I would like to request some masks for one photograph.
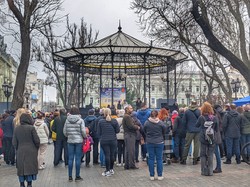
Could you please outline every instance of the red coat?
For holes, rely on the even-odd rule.
[[[2,148],[2,143],[3,135],[3,131],[1,127],[0,130],[0,148]]]

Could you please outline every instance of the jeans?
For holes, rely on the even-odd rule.
[[[214,154],[215,152],[216,162],[216,169],[221,170],[221,158],[219,149],[219,145],[217,143],[215,146]]]
[[[68,173],[69,177],[72,177],[72,173],[74,158],[75,160],[75,165],[76,173],[76,177],[80,176],[80,169],[82,153],[82,143],[68,143]]]
[[[141,155],[143,159],[146,158],[147,150],[147,148],[146,143],[142,145],[141,146]]]
[[[154,177],[155,173],[154,168],[154,162],[156,158],[157,168],[157,172],[158,176],[162,176],[163,168],[163,158],[162,160],[164,144],[163,143],[157,144],[149,144],[148,142],[147,147],[148,155],[149,155],[148,159],[148,163],[150,175],[150,177]]]
[[[226,137],[226,141],[227,157],[226,155],[227,159],[227,160],[231,160],[231,159],[233,155],[233,152],[236,156],[236,160],[239,161],[240,161],[240,138],[234,138]]]
[[[243,147],[246,143],[250,142],[250,134],[242,134],[241,137],[241,148],[243,148]],[[244,154],[250,156],[250,147],[249,145],[247,149],[245,153],[244,151]]]
[[[105,161],[105,157],[104,152],[101,146],[100,148],[100,164],[101,166],[105,166],[106,165]]]
[[[54,146],[55,150],[54,163],[55,166],[58,165],[60,160],[61,160],[62,156],[62,150],[64,150],[64,157],[65,165],[68,165],[68,152],[67,141],[65,140],[56,140],[55,143],[55,148]]]
[[[113,169],[115,157],[115,149],[117,149],[117,141],[115,140],[113,141],[101,141],[101,146],[103,150],[105,155],[106,171],[111,171],[109,170]]]
[[[175,159],[180,160],[178,159],[182,158],[183,153],[185,144],[185,138],[179,137],[177,134],[174,138],[174,153]]]
[[[213,155],[215,146],[214,144],[210,145],[211,144],[205,144],[201,143],[200,146],[200,153],[201,169],[201,173],[202,175],[211,176],[213,175]]]

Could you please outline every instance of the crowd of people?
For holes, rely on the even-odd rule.
[[[27,187],[32,187],[32,181],[37,179],[38,170],[46,169],[46,154],[47,146],[53,142],[54,150],[54,158],[53,163],[55,167],[63,162],[68,169],[68,180],[73,182],[73,163],[75,163],[75,181],[79,181],[83,180],[80,174],[81,163],[85,163],[86,169],[91,165],[99,165],[105,169],[101,176],[109,177],[115,174],[114,165],[129,170],[139,169],[137,162],[143,161],[147,161],[150,180],[163,180],[163,164],[178,163],[185,165],[188,155],[192,154],[193,161],[193,165],[197,165],[200,160],[201,170],[201,175],[211,176],[215,173],[222,173],[222,167],[221,160],[226,159],[223,164],[231,164],[234,154],[237,165],[241,163],[240,147],[250,141],[250,105],[248,104],[242,107],[237,107],[233,104],[226,105],[224,109],[219,105],[212,106],[209,102],[204,102],[200,108],[194,100],[188,108],[181,108],[171,111],[166,107],[159,109],[150,109],[139,98],[136,103],[135,111],[132,106],[128,104],[123,108],[116,109],[114,106],[100,109],[90,109],[87,116],[82,117],[78,108],[73,106],[68,112],[65,109],[57,110],[52,113],[44,113],[40,111],[33,113],[23,108],[21,108],[16,111],[8,111],[1,115],[0,128],[0,154],[4,158],[4,162],[8,165],[17,167],[17,173],[21,187],[24,187],[27,180]],[[250,150],[247,150],[245,154],[249,160]],[[214,154],[216,159],[216,166],[214,167],[213,161]],[[156,165],[156,175],[155,172],[155,163]]]

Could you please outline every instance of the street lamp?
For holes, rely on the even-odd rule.
[[[9,108],[9,98],[11,95],[13,87],[10,82],[8,85],[5,81],[2,86],[2,88],[4,92],[4,94],[7,99],[7,111]]]
[[[190,102],[191,93],[190,89],[187,89],[186,88],[185,93],[187,100],[187,106],[189,106]]]
[[[236,80],[234,78],[231,82],[231,87],[233,91],[235,94],[235,101],[237,98],[237,91],[238,93],[240,86],[241,88],[241,82],[238,77]]]

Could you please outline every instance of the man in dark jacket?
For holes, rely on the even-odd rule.
[[[200,111],[198,108],[196,101],[192,101],[191,104],[191,106],[185,112],[183,118],[183,124],[184,124],[187,131],[185,141],[186,139],[186,143],[185,145],[183,154],[181,162],[181,164],[186,164],[186,161],[191,143],[194,141],[193,154],[193,165],[196,165],[199,155],[199,136],[200,128],[197,128],[195,125],[200,115]]]
[[[8,166],[10,163],[13,167],[15,164],[15,150],[12,144],[13,133],[14,131],[13,120],[15,116],[14,115],[15,111],[9,111],[9,115],[2,123],[2,128],[4,136],[3,137],[3,144],[4,160]]]
[[[89,128],[89,133],[92,138],[94,143],[93,146],[93,164],[98,164],[98,149],[99,139],[97,135],[97,130],[95,124],[95,122],[97,118],[95,115],[95,111],[94,109],[90,109],[88,112],[88,116],[84,119],[85,124],[86,125],[84,126]]]
[[[125,114],[123,118],[122,123],[124,131],[125,150],[125,164],[124,169],[138,169],[135,164],[135,149],[136,135],[137,135],[136,131],[140,129],[140,127],[134,123],[134,121],[131,116],[131,114],[133,111],[133,109],[131,105],[128,105],[125,109]]]
[[[243,124],[243,119],[241,115],[236,111],[236,106],[235,104],[231,104],[230,106],[231,110],[226,113],[222,121],[223,129],[225,136],[226,143],[227,155],[226,154],[227,160],[223,163],[226,164],[231,164],[231,159],[234,149],[234,152],[236,156],[236,160],[237,164],[240,164],[241,163],[240,158],[240,140],[241,132],[240,132],[242,124]]]
[[[63,131],[64,125],[67,118],[66,114],[66,110],[64,109],[60,109],[60,115],[54,119],[54,123],[52,127],[52,132],[53,130],[56,134],[55,152],[54,161],[54,166],[57,166],[59,163],[62,157],[62,150],[64,150],[64,156],[65,166],[68,165],[68,153],[67,142],[67,138],[64,136]]]

